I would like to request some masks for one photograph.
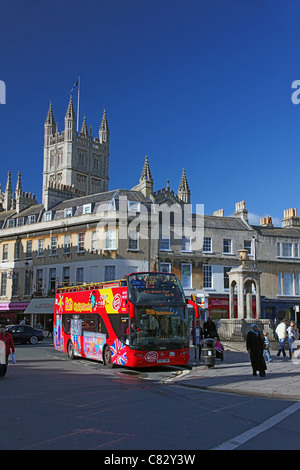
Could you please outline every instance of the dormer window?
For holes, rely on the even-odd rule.
[[[67,219],[68,218],[73,216],[73,208],[66,208],[64,211],[64,215]]]
[[[53,212],[51,211],[47,211],[45,214],[45,221],[51,221],[53,217]]]
[[[28,218],[28,223],[31,224],[35,223],[36,221],[36,215],[30,215]]]
[[[16,221],[16,226],[23,226],[24,224],[24,217],[19,217],[21,218],[17,218]]]
[[[89,204],[84,204],[83,207],[83,214],[91,214],[92,210],[92,205],[91,203]]]
[[[140,202],[136,201],[128,201],[128,211],[139,212],[140,212]]]

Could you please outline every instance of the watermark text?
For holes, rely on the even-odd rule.
[[[0,80],[0,104],[6,104],[6,86],[4,81]]]

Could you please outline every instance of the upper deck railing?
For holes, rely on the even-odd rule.
[[[59,283],[57,286],[56,293],[64,293],[77,292],[93,290],[98,290],[107,288],[128,286],[126,279],[119,279],[121,280],[103,281],[102,282],[84,283],[80,284],[76,283]]]

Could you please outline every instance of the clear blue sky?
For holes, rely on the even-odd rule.
[[[81,76],[80,127],[84,114],[96,137],[105,106],[111,133],[109,189],[130,188],[138,183],[146,154],[149,159],[155,190],[165,187],[169,178],[171,188],[177,192],[183,167],[185,168],[194,204],[204,204],[206,215],[222,207],[227,215],[233,214],[236,202],[245,200],[248,212],[259,217],[271,214],[275,223],[280,223],[284,210],[295,206],[299,212],[300,105],[291,103],[292,82],[300,79],[300,0],[180,0],[53,0],[49,3],[43,0],[3,0],[1,7],[0,30],[1,49],[0,79],[6,82],[7,105],[0,105],[0,125],[1,187],[5,188],[8,170],[12,171],[13,186],[20,170],[22,174],[23,190],[36,193],[41,203],[43,151],[43,127],[51,98],[56,121],[61,132],[71,89],[77,77]]]

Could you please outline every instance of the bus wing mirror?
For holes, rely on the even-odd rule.
[[[130,319],[134,319],[135,317],[135,307],[133,303],[129,300],[127,298],[127,303],[129,307],[129,315]]]
[[[199,307],[198,307],[197,303],[196,303],[191,300],[187,299],[187,304],[192,306],[194,308],[195,314],[196,319],[199,319],[200,317],[199,311]]]

